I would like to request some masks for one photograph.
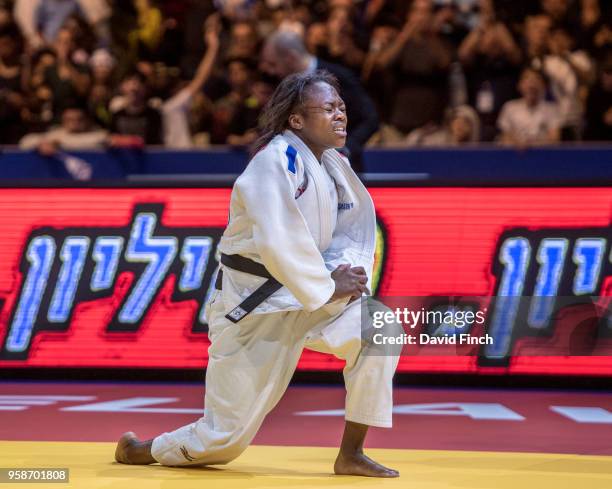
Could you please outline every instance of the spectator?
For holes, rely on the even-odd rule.
[[[562,136],[563,140],[574,140],[579,139],[582,128],[582,117],[583,111],[580,96],[580,88],[588,80],[591,69],[591,64],[587,54],[583,52],[571,52],[573,41],[568,32],[563,27],[551,27],[555,25],[561,25],[560,20],[567,8],[566,2],[555,0],[550,2],[542,2],[548,7],[547,11],[556,16],[557,24],[553,23],[553,18],[546,15],[539,15],[527,17],[525,24],[525,49],[529,66],[542,72],[549,80],[552,97],[557,101],[561,112]]]
[[[325,43],[321,45],[315,53],[317,56],[327,61],[345,66],[352,69],[355,73],[360,73],[365,57],[365,53],[356,44],[354,37],[354,29],[351,9],[346,7],[335,7],[330,13],[325,28]]]
[[[570,0],[541,0],[540,3],[542,13],[549,17],[552,21],[554,27],[567,28],[565,29],[571,28],[572,29],[576,27],[576,21],[572,17],[570,10]]]
[[[477,23],[479,0],[432,0],[433,14],[431,29],[437,33],[454,46],[458,45],[471,29],[473,25]]]
[[[214,0],[214,4],[221,12],[224,17],[233,20],[242,20],[252,15],[251,8],[252,10],[254,2],[251,0]]]
[[[305,36],[305,44],[309,52],[314,55],[319,55],[325,48],[327,41],[327,25],[323,22],[314,22],[308,26]]]
[[[109,0],[79,0],[80,6],[84,14],[84,18],[91,27],[97,39],[98,43],[96,47],[109,47],[111,43],[110,16],[112,12]]]
[[[19,144],[22,149],[39,149],[43,148],[43,152],[48,155],[51,152],[46,150],[52,146],[55,150],[81,150],[102,149],[106,146],[108,137],[108,132],[93,126],[85,108],[79,105],[68,102],[63,110],[61,117],[61,124],[57,127],[52,128],[48,131],[43,133],[35,133],[26,135]]]
[[[580,25],[583,31],[587,31],[593,27],[599,24],[602,20],[602,14],[599,0],[580,0]]]
[[[131,31],[128,37],[132,53],[136,56],[140,58],[150,59],[160,43],[163,35],[163,18],[160,10],[154,6],[152,0],[132,0],[137,13],[137,27]]]
[[[228,80],[230,87],[230,92],[218,100],[214,102],[212,117],[212,127],[210,128],[211,144],[226,144],[230,132],[229,125],[239,107],[244,104],[244,100],[248,97],[252,78],[254,76],[255,68],[248,59],[237,58],[229,60],[227,64]]]
[[[612,5],[610,1],[601,2],[598,0],[580,0],[580,27],[577,45],[582,48],[587,50],[597,58],[606,50],[606,46],[612,44],[612,28],[610,25],[610,19],[612,19]]]
[[[162,133],[162,120],[160,112],[149,105],[148,101],[146,81],[143,75],[136,70],[124,77],[120,85],[122,99],[121,103],[122,108],[113,114],[110,126],[111,132],[115,135],[135,136],[140,140],[141,144],[156,145],[162,144],[163,140]]]
[[[266,30],[268,34],[278,30],[286,31],[290,31],[302,38],[305,36],[305,24],[299,16],[299,13],[293,9],[289,2],[278,2],[280,4],[271,9],[271,23]]]
[[[256,28],[251,22],[242,21],[233,24],[230,31],[230,38],[227,53],[227,58],[230,59],[235,58],[254,59],[258,56],[259,40]]]
[[[408,13],[411,4],[405,0],[370,0],[365,8],[364,15],[365,22],[369,25],[374,25],[380,23],[383,18],[396,18],[405,19]]]
[[[519,32],[525,18],[529,15],[533,15],[541,12],[539,2],[532,0],[494,0],[494,5],[496,16],[499,20],[505,23],[511,30],[515,34]]]
[[[481,18],[483,14],[482,0],[435,0],[435,3],[439,6],[450,6],[455,13],[453,23],[459,28],[466,32],[470,32],[480,24],[483,22]]]
[[[29,45],[34,48],[39,48],[45,45],[46,41],[40,34],[36,24],[36,13],[43,0],[15,0],[14,4],[13,15]],[[77,2],[85,20],[93,29],[100,42],[105,45],[110,42],[110,34],[108,22],[111,12],[108,0],[78,0]],[[63,27],[63,23],[59,27]]]
[[[612,141],[612,50],[603,61],[599,71],[599,75],[596,84],[589,95],[586,106],[587,124],[585,135],[585,140],[596,141]]]
[[[57,57],[53,49],[45,48],[38,51],[31,57],[27,56],[25,57],[24,70],[25,71],[24,75],[26,90],[31,91],[37,88],[45,83],[45,75],[48,69],[54,66],[57,60]]]
[[[561,28],[557,28],[551,33],[549,41],[549,54],[542,59],[537,59],[532,62],[533,66],[541,69],[549,81],[552,94],[558,104],[562,121],[562,140],[579,140],[582,132],[583,106],[581,98],[581,88],[586,89],[592,80],[593,65],[587,53],[583,51],[573,51],[573,40],[567,31]]]
[[[28,134],[20,142],[20,148],[26,150],[36,149],[43,156],[52,157],[61,162],[68,173],[74,178],[80,180],[89,180],[92,175],[92,168],[90,164],[83,160],[65,153],[65,151],[71,151],[103,149],[108,141],[108,132],[92,127],[86,111],[82,106],[66,104],[61,116],[61,126],[40,134]]]
[[[599,59],[604,59],[606,52],[612,48],[612,5],[609,1],[603,2],[598,2],[595,0],[585,0],[583,5],[582,16],[586,40],[585,44],[593,53]]]
[[[167,67],[142,63],[138,64],[140,69],[146,68],[153,70],[158,98],[150,98],[150,90],[148,90],[146,103],[147,107],[155,112],[158,108],[162,118],[163,142],[166,147],[183,149],[192,147],[193,143],[190,127],[191,118],[191,112],[194,106],[200,109],[200,105],[194,103],[200,93],[203,86],[209,78],[219,51],[219,38],[220,28],[219,15],[215,14],[210,16],[204,23],[204,36],[208,47],[198,66],[193,79],[188,83],[171,84],[167,76],[159,76],[163,71],[167,71]],[[128,103],[125,93],[111,100],[110,107],[111,112],[117,112],[125,108]],[[141,71],[134,74],[141,80],[145,78]],[[125,144],[131,145],[132,141],[128,139]],[[152,118],[156,119],[153,113],[148,111]],[[167,81],[159,81],[164,77]]]
[[[503,104],[515,98],[521,64],[543,72],[550,87],[544,99],[555,100],[561,127],[561,140],[603,137],[597,103],[606,97],[601,74],[592,94],[587,93],[612,42],[612,2],[596,0],[361,0],[275,0],[257,1],[177,0],[169,3],[152,0],[0,0],[0,137],[3,143],[18,142],[25,133],[43,133],[60,121],[65,105],[77,103],[88,108],[92,121],[102,127],[136,135],[143,142],[162,143],[178,149],[192,146],[194,129],[205,130],[208,142],[245,146],[254,136],[254,122],[274,80],[293,72],[326,68],[338,77],[348,108],[350,136],[345,149],[357,171],[360,166],[360,149],[367,140],[405,144],[408,134],[420,144],[449,140],[448,106],[470,104],[480,115],[482,140],[495,140]],[[216,47],[202,37],[202,23],[217,9],[226,13],[217,15]],[[119,83],[134,66],[144,77],[146,83]],[[261,50],[260,39],[276,26],[282,25],[294,32],[273,32]],[[376,139],[370,139],[379,115],[384,124]],[[536,120],[542,109],[536,103],[525,118]],[[367,90],[362,89],[352,71],[358,71]],[[143,103],[127,103],[132,96],[144,98]],[[261,76],[251,64],[260,58]],[[454,45],[465,29],[473,28],[469,34]],[[457,53],[460,63],[452,61]]]
[[[20,61],[20,57],[23,47],[23,42],[18,27],[13,23],[0,28],[0,142],[7,144],[16,144],[23,134],[23,125],[21,121],[21,111],[25,106],[25,99],[22,93],[22,69]]]
[[[232,146],[242,146],[247,147],[254,143],[258,136],[257,129],[259,116],[263,108],[272,95],[273,87],[261,80],[257,80],[250,86],[250,94],[238,108],[229,124],[229,135],[227,139],[228,144]]]
[[[112,88],[115,84],[116,64],[116,59],[105,48],[100,48],[93,53],[89,60],[90,67],[92,75],[92,85],[88,100],[89,112],[95,121],[103,127],[109,127],[111,120],[111,114],[109,108],[109,104],[112,97]]]
[[[344,67],[318,59],[307,51],[303,39],[295,33],[290,31],[276,31],[266,40],[261,55],[261,69],[266,73],[281,79],[290,74],[298,72],[310,72],[319,69],[324,69],[332,73],[339,81],[342,97],[347,107],[348,129],[348,137],[345,150],[349,155],[353,166],[357,171],[361,171],[361,155],[363,146],[378,127],[378,119],[374,104],[361,85],[359,81],[349,70]]]
[[[496,20],[492,0],[480,0],[481,12],[478,26],[464,39],[459,48],[458,55],[466,73],[468,97],[469,103],[476,108],[482,122],[482,138],[486,141],[493,141],[497,133],[496,122],[502,105],[515,96],[520,64],[522,57],[520,49],[509,30],[503,23]]]
[[[395,90],[393,73],[388,70],[378,68],[378,59],[381,53],[390,46],[400,31],[398,27],[392,20],[383,20],[373,28],[368,52],[363,66],[362,75],[362,79],[366,88],[371,95],[376,105],[378,113],[383,121],[386,123],[390,120],[391,112],[395,98],[394,91]]]
[[[553,23],[551,18],[546,15],[535,15],[526,17],[524,24],[524,47],[526,59],[530,62],[534,59],[541,58],[549,53],[549,39]]]
[[[398,82],[394,106],[390,121],[393,126],[403,133],[407,133],[428,123],[439,123],[442,119],[448,98],[447,82],[452,54],[450,47],[433,28],[434,17],[431,0],[415,0],[409,12],[404,26],[394,42],[380,55],[379,68],[394,68]]]
[[[75,49],[72,55],[73,61],[84,65],[88,64],[90,54],[93,52],[97,45],[97,40],[89,24],[79,17],[69,17],[62,28],[71,32],[75,45]]]
[[[179,56],[181,70],[187,77],[192,78],[195,74],[197,64],[199,59],[203,56],[206,47],[202,35],[202,27],[209,16],[216,12],[212,2],[205,2],[198,0],[190,0],[189,7],[184,19],[182,27],[183,32],[182,51]]]
[[[50,44],[54,44],[59,33],[68,19],[73,16],[78,16],[83,17],[83,12],[77,0],[41,0],[35,12],[35,21],[36,29],[43,43]]]
[[[73,56],[75,49],[75,44],[72,32],[66,28],[62,28],[57,35],[53,48],[56,57],[54,62],[51,66],[47,67],[44,73],[44,83],[51,89],[53,98],[53,109],[54,117],[57,121],[64,108],[64,104],[68,101],[77,100],[82,101],[86,100],[91,84],[91,80],[87,66],[74,61]]]
[[[558,106],[545,100],[546,82],[542,73],[532,68],[525,68],[522,73],[519,82],[518,89],[522,97],[508,102],[504,105],[498,120],[498,126],[501,132],[501,142],[507,144],[525,145],[536,144],[545,144],[559,141],[562,120]]]
[[[162,13],[163,25],[163,35],[159,45],[155,51],[155,59],[170,67],[177,68],[180,66],[180,57],[176,54],[182,52],[183,48],[183,40],[184,34],[183,30],[185,18],[191,3],[190,0],[174,0],[171,2],[159,2],[158,4]]]
[[[42,49],[31,57],[26,56],[23,68],[23,75],[22,86],[25,94],[27,94],[26,103],[22,110],[21,115],[24,125],[24,132],[43,132],[48,129],[54,118],[53,107],[53,93],[50,87],[45,84],[45,74],[48,68],[54,66],[56,59],[55,53],[50,49]]]
[[[199,64],[194,78],[184,87],[162,105],[164,132],[164,143],[167,148],[192,148],[193,144],[189,123],[189,112],[193,106],[194,99],[201,90],[211,73],[219,50],[219,42],[220,24],[218,15],[212,15],[205,21],[204,33],[207,49]]]
[[[447,135],[448,133],[447,141],[449,145],[455,145],[471,143],[476,143],[480,141],[480,123],[478,115],[472,107],[465,105],[451,109],[448,119]]]
[[[465,105],[448,110],[444,126],[441,129],[433,125],[417,129],[411,132],[406,139],[407,146],[455,146],[478,142],[480,137],[480,123],[478,115],[474,109]]]

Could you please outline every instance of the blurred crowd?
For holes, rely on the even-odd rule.
[[[351,138],[347,150],[358,156],[361,146],[446,146],[482,142],[496,142],[521,146],[569,141],[612,140],[612,0],[97,0],[0,0],[0,142],[53,154],[61,150],[162,145],[171,148],[204,147],[215,144],[247,146],[256,138],[257,117],[280,79],[293,72],[325,68],[338,77],[347,105]]]

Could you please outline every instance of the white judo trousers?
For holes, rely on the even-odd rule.
[[[323,309],[310,313],[303,310],[248,316],[237,324],[225,319],[221,300],[215,300],[209,310],[211,345],[209,349],[209,361],[207,369],[204,416],[196,422],[155,438],[152,447],[152,455],[160,464],[172,466],[225,464],[236,458],[248,447],[267,415],[278,402],[287,388],[304,347],[320,352],[333,354],[345,360],[344,376],[346,389],[345,420],[377,427],[392,427],[392,380],[398,361],[398,356],[369,356],[362,349],[360,320],[361,308],[359,300],[352,303],[340,315],[331,316]]]
[[[392,354],[368,353],[372,346],[362,341],[361,301],[346,305],[346,299],[329,303],[335,286],[330,272],[343,263],[364,267],[368,276],[370,289],[375,245],[375,213],[371,198],[347,162],[334,150],[326,151],[320,163],[299,137],[286,130],[254,157],[234,185],[230,206],[230,220],[219,245],[220,251],[228,255],[241,255],[262,264],[283,287],[236,323],[225,317],[267,280],[223,266],[222,291],[217,291],[207,309],[210,343],[203,417],[194,423],[154,438],[151,455],[162,464],[171,466],[224,464],[236,458],[251,442],[264,420],[285,392],[304,348],[331,354],[347,361],[344,371],[346,391],[346,420],[371,426],[390,427],[392,411],[392,379],[399,358]]]

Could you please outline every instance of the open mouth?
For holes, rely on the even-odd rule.
[[[340,136],[345,136],[347,135],[346,130],[347,129],[343,126],[339,126],[334,128],[334,133]]]

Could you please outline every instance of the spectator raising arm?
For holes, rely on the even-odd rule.
[[[193,96],[200,91],[208,79],[212,71],[219,49],[219,37],[221,29],[220,17],[218,13],[210,16],[206,21],[204,25],[204,38],[207,48],[205,53],[197,69],[195,76],[185,89]]]
[[[409,17],[399,34],[391,45],[381,53],[378,62],[378,68],[383,69],[388,67],[396,61],[404,46],[413,36],[417,30],[415,22]]]
[[[188,148],[192,147],[192,142],[188,119],[188,112],[192,105],[194,96],[201,90],[211,74],[219,49],[219,36],[221,27],[219,14],[213,14],[204,22],[204,36],[207,48],[194,77],[186,86],[163,104],[162,108],[164,132],[164,145],[169,148]]]
[[[500,57],[502,56],[508,59],[512,64],[517,65],[521,62],[522,55],[520,49],[509,30],[503,23],[495,20],[495,13],[491,2],[483,2],[483,6],[480,23],[465,38],[459,47],[458,54],[460,60],[464,65],[468,65],[472,64],[478,55],[493,50]]]
[[[34,48],[42,47],[45,43],[45,41],[39,33],[36,24],[36,13],[41,0],[15,0],[13,10],[13,16],[16,22],[19,26],[28,44]]]

